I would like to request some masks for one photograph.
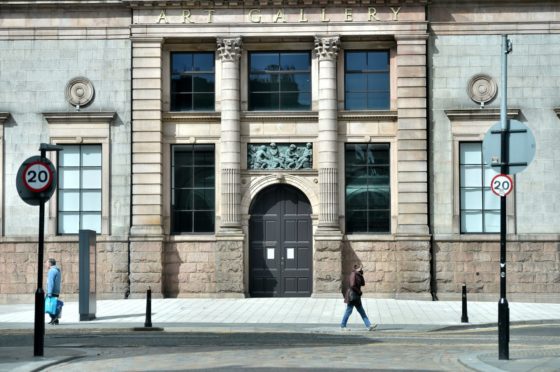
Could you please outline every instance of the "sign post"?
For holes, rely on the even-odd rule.
[[[61,147],[42,143],[39,148],[40,156],[33,156],[27,159],[21,164],[16,177],[16,186],[18,193],[24,202],[31,205],[39,205],[39,223],[38,252],[37,289],[35,293],[34,356],[44,356],[44,300],[43,280],[44,250],[44,203],[49,200],[56,188],[57,184],[56,178],[57,173],[55,168],[51,161],[46,158],[46,151],[61,151]]]
[[[524,170],[533,159],[535,154],[535,139],[529,127],[517,120],[508,120],[507,115],[507,56],[512,50],[512,44],[506,35],[502,35],[501,56],[502,67],[501,72],[501,95],[500,122],[492,126],[485,135],[483,143],[483,154],[484,162],[500,173],[492,179],[491,189],[500,199],[500,297],[498,305],[498,334],[499,360],[509,359],[509,332],[510,326],[509,307],[506,295],[506,255],[507,251],[506,240],[507,225],[506,198],[513,188],[513,180],[509,175],[518,173]]]

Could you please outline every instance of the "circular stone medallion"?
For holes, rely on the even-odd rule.
[[[469,81],[467,87],[467,92],[470,98],[475,102],[481,104],[487,103],[491,101],[496,97],[497,93],[497,85],[493,78],[488,75],[484,74],[477,74],[472,77]]]
[[[73,106],[84,106],[88,104],[93,100],[94,94],[94,89],[93,85],[90,80],[84,77],[75,77],[67,83],[65,92],[67,101]]]

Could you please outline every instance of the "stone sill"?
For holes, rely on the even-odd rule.
[[[393,121],[398,121],[398,112],[395,110],[381,110],[379,111],[340,111],[338,114],[338,120],[358,121],[384,121],[388,120]]]
[[[345,240],[354,242],[367,241],[365,242],[380,241],[395,241],[397,240],[395,235],[390,234],[346,234],[345,236]]]
[[[251,112],[245,111],[241,113],[241,120],[251,120],[269,122],[276,122],[284,120],[287,121],[311,121],[315,122],[318,121],[318,112],[314,111],[249,111]]]
[[[167,236],[166,241],[167,242],[173,243],[178,242],[213,242],[217,241],[216,237],[214,234],[208,235],[194,235],[190,234],[188,235],[171,235]]]

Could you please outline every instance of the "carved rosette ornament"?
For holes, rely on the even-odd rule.
[[[85,77],[75,77],[67,83],[65,91],[66,99],[72,106],[76,107],[80,107],[85,106],[89,104],[93,101],[94,95],[94,89],[93,85],[90,80]]]
[[[238,61],[241,55],[242,47],[242,41],[240,37],[236,38],[217,38],[217,50],[220,58],[225,61]]]
[[[319,59],[323,59],[336,60],[338,54],[340,42],[340,37],[338,36],[326,37],[322,37],[316,36],[315,39],[314,53]]]
[[[469,96],[474,102],[478,103],[483,106],[485,104],[491,101],[496,97],[497,93],[497,84],[491,76],[484,74],[477,74],[472,77],[469,81],[467,87],[467,92]]]

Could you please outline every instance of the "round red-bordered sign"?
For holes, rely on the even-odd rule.
[[[492,192],[498,196],[502,197],[503,196],[507,196],[513,189],[513,182],[512,178],[508,175],[504,174],[498,174],[492,178],[491,184],[491,188]]]
[[[35,161],[27,165],[22,173],[23,184],[29,191],[37,193],[41,192],[49,188],[53,181],[53,173],[49,165],[42,161]]]

